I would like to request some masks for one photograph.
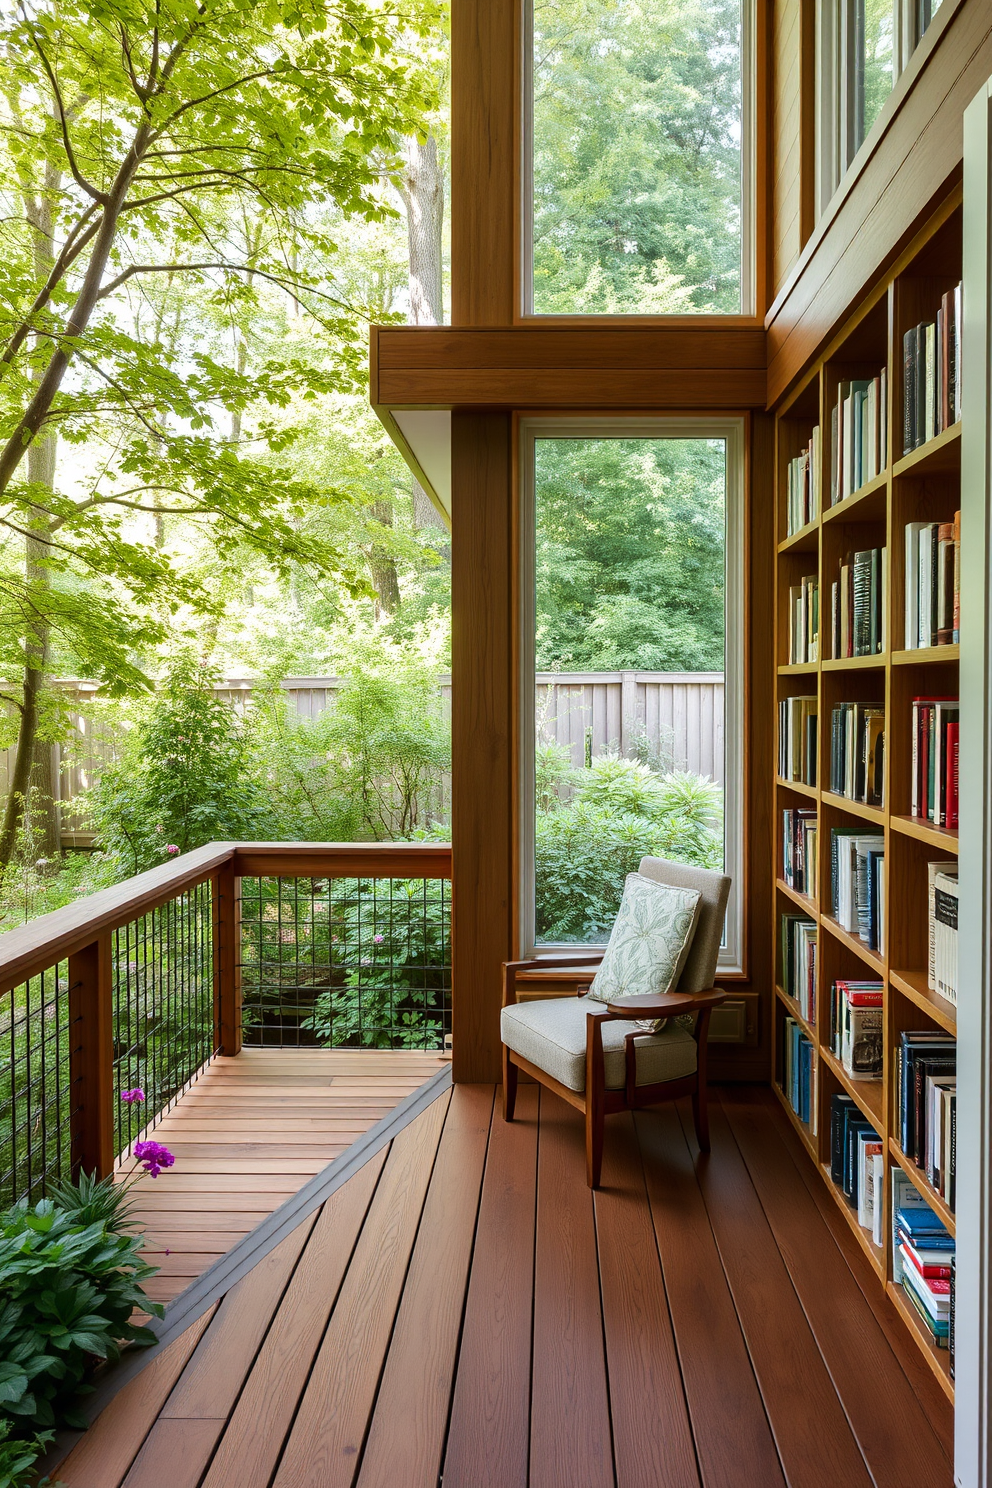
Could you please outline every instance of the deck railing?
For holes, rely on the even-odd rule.
[[[39,1197],[53,1181],[84,1171],[107,1175],[135,1137],[157,1121],[214,1055],[235,1055],[244,1043],[262,1047],[338,1045],[440,1049],[450,1028],[450,846],[431,843],[363,844],[215,843],[0,935],[0,1209],[23,1195]],[[130,1104],[121,1097],[139,1087],[145,1101]]]

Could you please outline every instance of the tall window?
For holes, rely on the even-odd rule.
[[[625,878],[646,854],[729,871],[739,887],[741,776],[740,542],[741,434],[739,423],[610,420],[602,423],[568,419],[527,422],[523,434],[524,626],[534,642],[522,676],[523,927],[530,946],[604,943],[617,912]],[[738,964],[740,950],[739,896],[728,915],[724,965]]]
[[[526,309],[540,315],[738,313],[751,310],[748,179],[751,68],[747,66],[743,0],[533,0],[529,135],[530,205],[525,282],[531,294]]]

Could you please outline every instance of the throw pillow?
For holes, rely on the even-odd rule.
[[[663,884],[637,873],[627,875],[620,908],[600,967],[589,989],[588,996],[604,1002],[632,995],[658,996],[670,991],[676,984],[688,954],[701,906],[700,892]],[[649,1031],[660,1031],[664,1019],[651,1021]]]

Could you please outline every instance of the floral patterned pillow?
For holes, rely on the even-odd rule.
[[[674,987],[687,957],[700,911],[701,897],[700,892],[666,885],[638,873],[627,875],[620,908],[600,967],[589,989],[588,996],[605,1003],[623,996],[664,994]]]

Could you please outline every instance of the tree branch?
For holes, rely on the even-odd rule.
[[[69,134],[67,120],[67,114],[58,81],[21,0],[20,8],[33,46],[39,57],[54,94],[56,104],[57,118],[70,171],[77,185],[96,202],[105,206],[109,200],[107,193],[101,191],[86,179],[79,169]]]

